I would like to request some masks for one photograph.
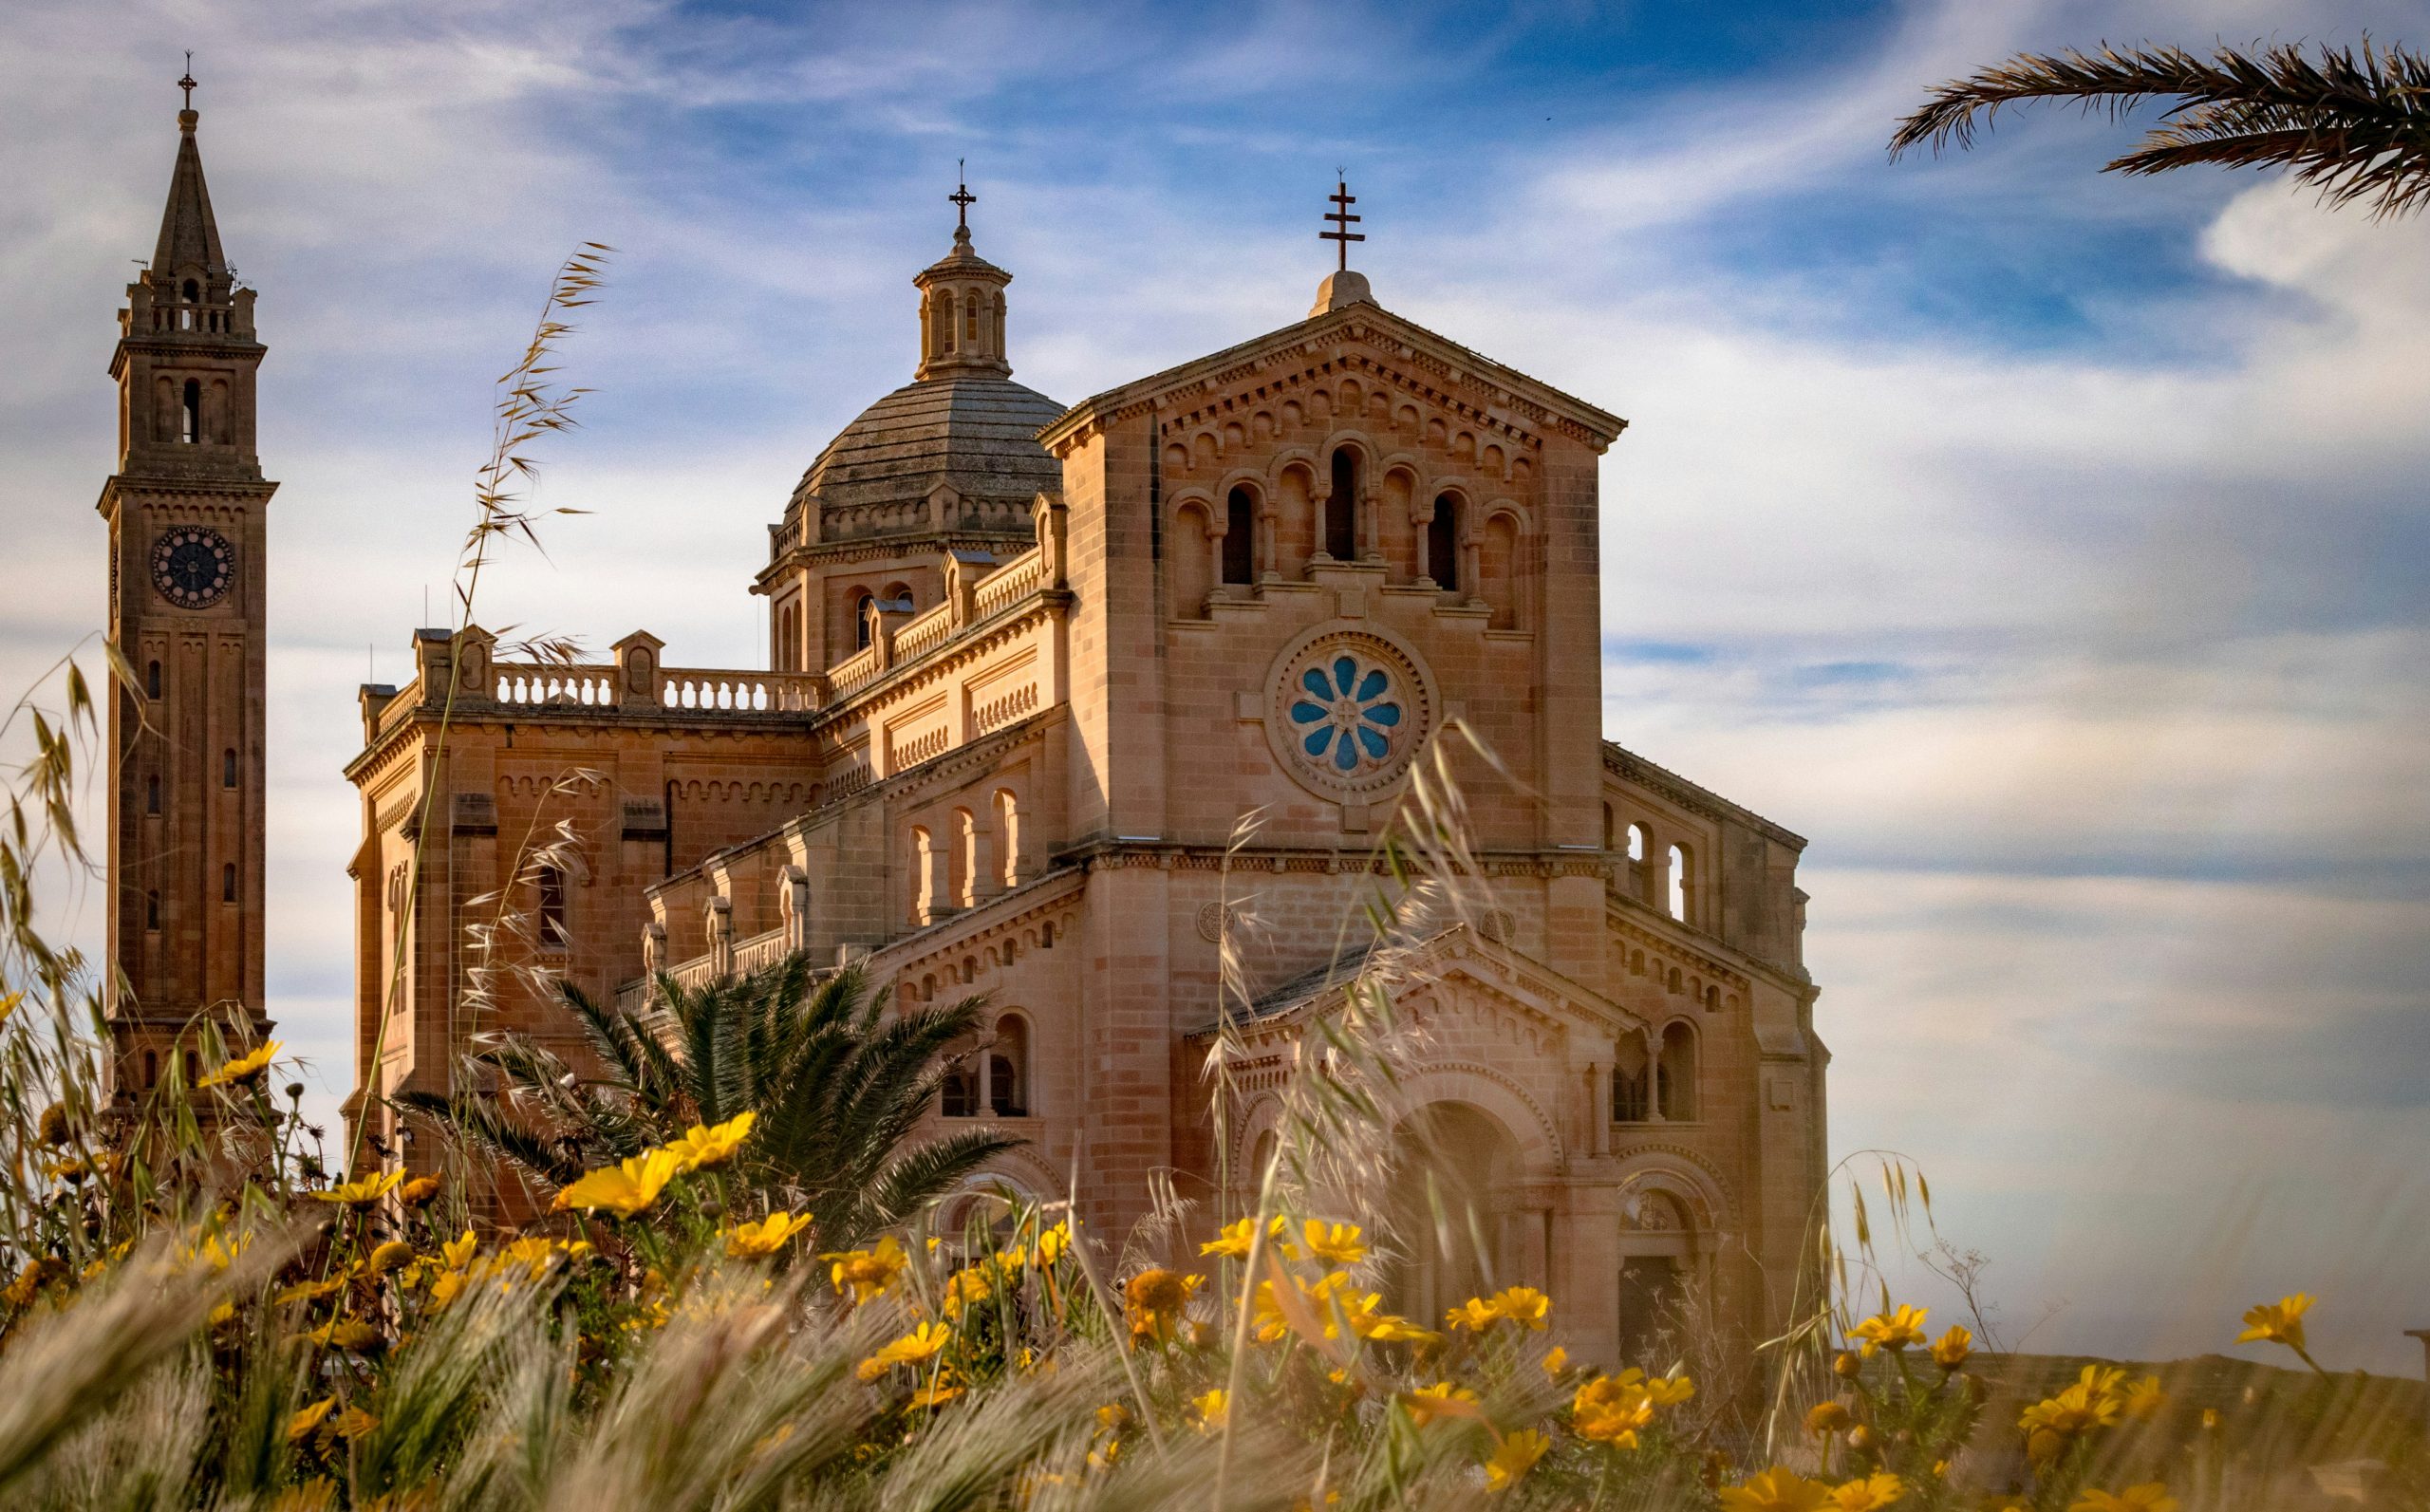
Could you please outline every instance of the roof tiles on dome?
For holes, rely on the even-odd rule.
[[[1042,394],[1006,379],[982,375],[958,375],[909,383],[879,399],[839,433],[819,455],[803,479],[803,489],[832,508],[849,508],[925,496],[942,481],[966,497],[1027,497],[1060,484],[1060,465],[1036,441],[1037,433],[1058,417],[1063,407]]]

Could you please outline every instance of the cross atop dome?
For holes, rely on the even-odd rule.
[[[967,230],[967,208],[979,198],[966,189],[966,173],[960,171],[965,169],[966,159],[958,159],[958,187],[956,192],[946,196],[949,202],[956,205],[958,213],[958,231],[966,233]]]

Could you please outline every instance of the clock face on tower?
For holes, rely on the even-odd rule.
[[[153,582],[161,595],[181,608],[197,609],[209,607],[224,597],[234,579],[234,554],[231,545],[218,532],[197,527],[179,527],[167,531],[156,541],[151,557]]]

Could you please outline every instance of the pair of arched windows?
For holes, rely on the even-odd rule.
[[[1025,1019],[1016,1013],[1000,1016],[994,1029],[994,1042],[983,1051],[971,1051],[948,1070],[941,1089],[941,1112],[947,1117],[1023,1117],[1029,1114],[1028,1078],[1029,1036]]]
[[[909,613],[916,609],[916,596],[909,585],[898,582],[888,586],[881,593],[873,593],[867,588],[855,589],[850,600],[855,650],[866,649],[872,644],[873,634],[871,612],[873,607],[884,611]]]
[[[1611,1120],[1617,1123],[1643,1123],[1656,1117],[1665,1122],[1693,1122],[1698,1116],[1696,1036],[1690,1024],[1674,1021],[1664,1028],[1654,1058],[1649,1066],[1643,1045],[1632,1038],[1619,1044],[1611,1076]]]

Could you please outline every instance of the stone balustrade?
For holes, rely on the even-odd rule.
[[[658,700],[663,706],[700,711],[763,712],[813,712],[823,704],[823,677],[813,674],[682,668],[665,668],[658,675]]]
[[[495,665],[491,698],[496,703],[519,706],[578,706],[613,707],[619,699],[616,669],[613,665],[499,663]]]
[[[951,603],[941,603],[897,628],[893,637],[893,658],[898,663],[907,663],[944,644],[951,639],[959,628],[953,616]]]
[[[1022,600],[1044,585],[1044,555],[1039,549],[1034,548],[979,581],[973,588],[973,621],[984,620]]]

